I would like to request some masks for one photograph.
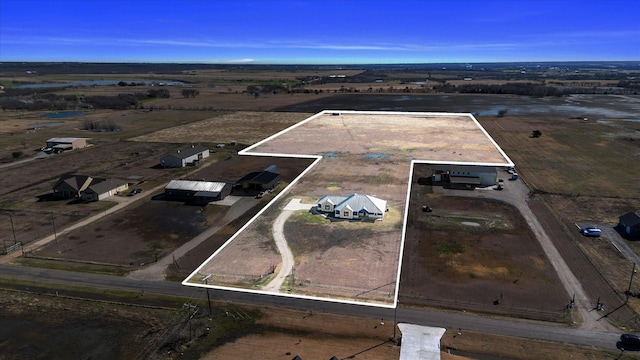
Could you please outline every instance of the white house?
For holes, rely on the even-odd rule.
[[[386,209],[386,201],[374,197],[369,195],[357,194],[353,194],[346,196],[335,196],[329,195],[321,197],[317,202],[317,211],[329,214],[335,218],[348,219],[371,220],[382,220]]]

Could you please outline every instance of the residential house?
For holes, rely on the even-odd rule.
[[[87,189],[82,192],[82,199],[86,201],[99,201],[127,190],[130,187],[126,181],[117,179],[94,179]]]
[[[90,176],[84,175],[67,175],[62,176],[53,186],[53,196],[61,198],[81,198],[82,192],[87,189],[94,179]]]
[[[352,194],[347,196],[337,196],[329,195],[321,197],[317,202],[316,210],[320,212],[336,218],[355,220],[383,220],[385,212],[387,211],[386,205],[386,201],[377,198],[370,195],[356,194]]]

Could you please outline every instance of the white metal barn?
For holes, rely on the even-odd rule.
[[[192,145],[191,147],[184,149],[178,150],[174,153],[167,155],[162,158],[160,162],[163,167],[184,167],[188,165],[195,165],[201,160],[210,156],[209,149],[202,146],[198,146]]]

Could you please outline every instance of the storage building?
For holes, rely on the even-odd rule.
[[[232,187],[231,183],[221,182],[198,181],[184,180],[172,180],[165,188],[165,197],[170,200],[176,200],[197,203],[208,203],[212,201],[217,201],[222,200],[230,194]]]
[[[174,153],[165,156],[160,160],[160,164],[164,167],[169,167],[173,168],[178,167],[184,167],[188,165],[197,165],[199,161],[210,156],[209,149],[202,146],[197,146],[193,145],[189,147],[184,149],[178,150]]]

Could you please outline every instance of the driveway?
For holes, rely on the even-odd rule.
[[[284,224],[289,217],[296,211],[304,210],[308,211],[315,204],[302,204],[300,199],[294,198],[288,203],[273,224],[273,235],[278,250],[282,257],[282,261],[279,267],[276,277],[263,287],[263,290],[273,292],[279,292],[285,280],[292,272],[294,268],[294,257],[287,243],[284,233]]]

